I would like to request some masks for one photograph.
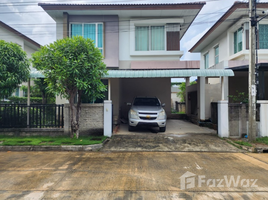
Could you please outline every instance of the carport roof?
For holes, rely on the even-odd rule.
[[[230,69],[197,69],[195,70],[108,70],[108,74],[103,77],[104,78],[163,78],[167,77],[171,78],[184,77],[189,77],[193,76],[202,77],[211,77],[230,76],[234,76],[234,72]]]
[[[234,72],[230,69],[205,69],[185,70],[181,70],[177,69],[179,70],[108,70],[108,74],[103,77],[104,78],[163,78],[168,77],[166,78],[189,77],[193,76],[202,77],[211,77],[230,76],[234,76]],[[44,76],[42,73],[36,70],[32,70],[30,74],[31,79],[32,78],[43,78]]]

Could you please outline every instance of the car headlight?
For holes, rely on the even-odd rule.
[[[165,110],[163,110],[159,113],[158,118],[159,119],[161,120],[166,119],[166,115]]]
[[[132,108],[129,112],[130,118],[133,119],[138,119],[139,118],[138,113],[134,110]]]

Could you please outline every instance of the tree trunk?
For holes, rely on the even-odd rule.
[[[81,101],[82,91],[80,90],[78,90],[78,98],[76,112],[76,120],[78,128],[77,129],[76,136],[78,140],[79,137],[79,122],[81,111]]]
[[[74,137],[74,133],[75,135],[77,131],[78,126],[77,128],[76,113],[75,115],[76,111],[76,108],[74,104],[74,100],[76,93],[76,91],[72,91],[70,95],[69,104],[70,102],[70,109],[71,113],[70,111],[71,123],[71,130],[70,137],[72,138]]]
[[[78,140],[79,136],[79,122],[81,110],[81,98],[82,92],[80,89],[78,92],[78,99],[77,104],[75,107],[74,100],[76,93],[77,95],[77,90],[74,91],[76,92],[72,92],[70,96],[69,103],[70,101],[71,121],[71,132],[70,137],[73,138],[74,138],[75,135]]]

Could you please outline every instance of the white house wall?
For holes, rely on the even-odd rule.
[[[15,34],[0,26],[0,39],[5,41],[8,42],[12,42],[17,44],[21,46],[23,50],[24,48],[24,43],[23,39],[18,36]]]
[[[63,39],[63,17],[61,18],[57,18],[55,19],[56,23],[56,40],[61,39]]]

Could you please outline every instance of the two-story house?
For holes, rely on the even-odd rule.
[[[232,99],[228,96],[243,92],[248,95],[248,76],[249,54],[249,12],[248,3],[240,2],[235,2],[227,11],[204,35],[189,51],[201,53],[200,69],[233,69],[235,76],[224,78],[225,82],[225,93],[223,99],[232,102]],[[258,51],[259,79],[259,86],[258,90],[259,94],[259,99],[268,99],[268,73],[268,19],[265,18],[258,23],[258,33],[257,35],[258,39],[257,43]],[[220,86],[221,79],[217,78],[207,78],[204,82],[205,87],[203,87],[203,91],[206,95],[204,98],[205,112],[203,115],[205,119],[210,119],[210,103],[214,101],[215,102],[222,99],[220,92],[213,92],[213,94],[209,94],[206,90],[206,88],[219,88]],[[264,16],[263,11],[268,10],[268,3],[257,3],[257,14],[259,15],[259,19]]]
[[[31,54],[38,50],[40,48],[40,44],[39,44],[23,34],[13,28],[1,21],[0,22],[0,40],[3,40],[7,42],[12,42],[17,44],[27,53],[27,57],[30,58],[31,58]],[[16,96],[23,96],[23,91],[22,91],[19,86],[14,93],[13,95]],[[22,83],[22,85],[27,85],[27,83]]]
[[[180,69],[199,69],[199,61],[179,61],[183,54],[180,47],[180,41],[195,18],[205,4],[205,2],[195,2],[197,3],[151,4],[56,4],[38,3],[56,22],[56,31],[57,39],[79,35],[88,38],[92,39],[103,54],[105,63],[109,71],[109,75],[103,80],[108,86],[108,90],[105,98],[113,101],[115,117],[119,117],[127,118],[127,113],[129,109],[127,103],[132,101],[135,96],[156,96],[164,103],[167,114],[171,114],[171,77],[186,77],[186,75],[179,73]],[[65,101],[57,98],[57,103]]]

